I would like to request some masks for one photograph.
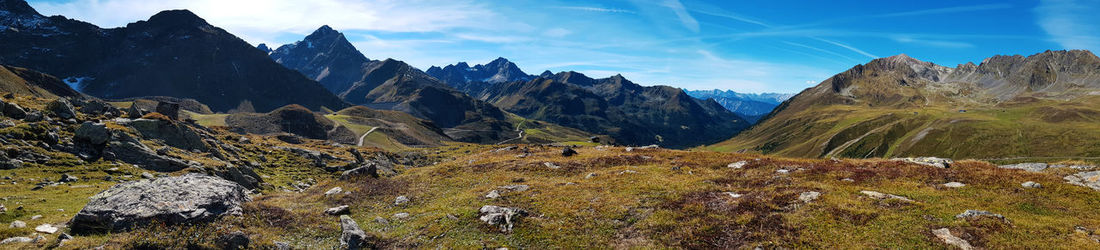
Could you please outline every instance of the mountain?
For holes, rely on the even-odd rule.
[[[266,54],[226,31],[211,25],[201,18],[186,10],[163,11],[144,21],[139,21],[120,28],[104,29],[91,24],[59,16],[45,17],[36,12],[23,0],[3,0],[0,6],[0,59],[1,63],[38,70],[64,79],[85,94],[103,98],[122,98],[148,96],[167,96],[196,99],[208,105],[215,111],[223,112],[238,108],[268,111],[290,104],[299,104],[315,111],[323,107],[339,109],[348,105],[313,81],[270,60]]]
[[[71,88],[62,81],[55,77],[31,70],[3,65],[0,65],[0,93],[9,93],[51,99],[59,97],[77,97],[82,95]]]
[[[447,135],[458,141],[484,143],[495,143],[516,137],[518,126],[506,112],[484,101],[476,99],[447,85],[422,71],[404,62],[392,59],[380,60],[368,60],[339,32],[327,26],[323,26],[301,41],[281,46],[270,55],[275,61],[287,67],[298,71],[310,78],[315,79],[341,98],[351,103],[378,109],[401,111],[422,119],[426,119],[443,128]]]
[[[446,66],[441,68],[437,66],[433,66],[428,69],[426,73],[460,90],[489,86],[486,84],[490,84],[521,81],[528,81],[536,78],[523,72],[516,64],[502,57],[483,65],[479,64],[472,67],[465,62]]]
[[[784,102],[758,124],[730,140],[710,147],[715,150],[730,151],[748,150],[789,156],[810,157],[865,157],[932,156],[963,158],[1043,157],[1058,156],[1096,156],[1100,151],[1100,98],[1100,59],[1088,51],[1074,50],[1070,51],[1048,51],[1029,56],[996,56],[983,60],[980,64],[968,63],[952,68],[921,61],[904,55],[878,59],[836,75]]]
[[[713,99],[727,109],[746,119],[751,123],[755,123],[765,115],[769,113],[782,102],[790,98],[794,94],[764,93],[759,94],[753,93],[740,93],[729,90],[724,91],[715,89],[713,90],[684,90],[687,94],[693,97],[701,99]]]

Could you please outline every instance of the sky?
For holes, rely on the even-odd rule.
[[[1100,50],[1100,0],[1002,1],[859,1],[843,0],[821,1],[785,0],[760,1],[636,0],[576,1],[559,0],[310,0],[30,0],[30,4],[44,15],[62,15],[108,28],[146,19],[164,9],[189,9],[210,22],[255,45],[265,43],[273,47],[297,41],[324,24],[339,30],[370,59],[396,58],[421,69],[457,63],[484,64],[498,57],[508,58],[530,75],[545,71],[578,71],[595,78],[620,74],[642,85],[667,85],[690,89],[726,89],[741,92],[769,92],[794,93],[815,85],[833,75],[876,58],[901,54],[951,67],[968,62],[977,62],[994,55],[1029,55],[1048,50],[1073,49]]]

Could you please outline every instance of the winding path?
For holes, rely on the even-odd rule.
[[[361,136],[358,140],[357,146],[363,146],[363,143],[366,136],[375,131],[378,127],[374,127],[368,131]]]

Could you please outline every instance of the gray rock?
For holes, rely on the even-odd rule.
[[[820,192],[812,191],[809,191],[801,193],[798,199],[803,202],[811,202],[819,198],[821,194]]]
[[[132,137],[124,133],[119,133],[117,137],[119,137],[117,141],[110,141],[104,151],[104,155],[109,155],[108,160],[118,160],[139,166],[145,169],[160,172],[175,172],[191,166],[179,159],[158,155],[155,151],[141,143],[138,139]]]
[[[179,116],[180,106],[178,103],[168,102],[158,102],[156,109],[156,112],[166,116],[173,120],[179,120]]]
[[[73,176],[66,174],[61,174],[63,175],[59,178],[59,182],[67,183],[78,182],[80,179],[74,176]]]
[[[959,248],[965,250],[969,250],[974,248],[965,240],[955,236],[951,234],[950,230],[947,228],[941,228],[939,229],[932,230],[933,235],[944,241],[945,243]]]
[[[1042,185],[1036,182],[1030,181],[1028,181],[1021,184],[1021,186],[1025,188],[1041,188],[1042,186]]]
[[[162,141],[166,145],[185,150],[198,150],[204,152],[210,151],[210,147],[205,143],[200,134],[190,127],[183,123],[173,121],[153,119],[138,119],[123,123],[128,127],[132,128],[145,139]]]
[[[562,167],[550,162],[544,162],[544,166],[551,169],[559,169]]]
[[[0,170],[8,170],[20,168],[23,166],[23,161],[16,159],[4,159],[0,158]]]
[[[8,238],[1,241],[0,240],[0,245],[12,244],[17,243],[29,243],[34,242],[34,240],[28,237],[11,237],[13,238]]]
[[[1088,172],[1082,172],[1070,175],[1063,178],[1070,184],[1082,186],[1094,189],[1095,190],[1100,190],[1100,171],[1092,171]]]
[[[1024,170],[1030,172],[1040,172],[1050,167],[1047,163],[1020,163],[1018,164],[1014,164],[997,166],[1000,168],[1009,169],[1019,169]]]
[[[742,168],[749,163],[746,161],[737,161],[739,162],[734,162],[727,165],[728,168],[738,169]]]
[[[392,216],[392,219],[397,220],[401,220],[408,219],[411,215],[408,213],[403,212],[401,213],[397,213]]]
[[[274,241],[273,243],[275,247],[276,250],[291,250],[292,248],[290,244],[291,243],[279,241]]]
[[[981,210],[967,210],[955,216],[958,219],[969,219],[981,217],[989,217],[996,218],[1002,220],[1007,220],[1003,215]]]
[[[324,213],[328,215],[332,215],[336,216],[337,215],[345,215],[350,214],[350,207],[347,205],[341,205],[343,206],[339,206],[327,209]]]
[[[3,115],[11,118],[18,119],[24,119],[27,115],[27,111],[17,104],[13,103],[6,103],[3,108]]]
[[[142,117],[149,113],[148,111],[140,108],[135,105],[131,105],[127,110],[127,117],[131,119],[137,119]]]
[[[42,218],[44,216],[40,215],[35,215],[31,217],[30,220],[37,220]]]
[[[16,220],[9,225],[9,228],[24,228],[26,227],[26,223],[22,221]]]
[[[375,246],[374,242],[377,241],[372,237],[367,235],[352,218],[346,215],[341,215],[340,218],[342,233],[340,238],[341,248],[350,249],[373,249]]]
[[[5,128],[17,126],[16,125],[13,120],[2,120],[4,121],[0,121],[0,129]]]
[[[56,116],[62,119],[69,119],[76,118],[76,112],[72,104],[65,98],[59,98],[47,104],[46,110],[52,113]]]
[[[222,246],[222,249],[248,249],[250,243],[250,239],[247,234],[241,231],[235,231],[231,233],[218,238],[218,245]]]
[[[227,180],[235,182],[248,189],[254,189],[259,188],[262,182],[262,178],[251,167],[228,164],[229,165],[213,170],[213,174]]]
[[[931,157],[917,157],[913,158],[897,158],[891,159],[895,161],[900,161],[935,167],[940,168],[949,168],[951,164],[954,164],[953,160],[945,158]]]
[[[155,176],[150,173],[146,172],[143,172],[140,176],[144,179],[152,179],[156,178]]]
[[[395,202],[394,204],[399,206],[407,203],[411,201],[410,200],[408,197],[404,196],[398,196],[397,198],[396,196]]]
[[[325,196],[331,196],[340,194],[343,191],[341,187],[335,187],[329,190],[324,193]]]
[[[499,188],[509,191],[520,192],[526,191],[530,189],[530,186],[526,185],[518,184],[513,184],[515,185],[510,185],[500,186]]]
[[[42,224],[36,227],[35,226],[35,231],[38,232],[50,234],[56,233],[59,229],[58,227],[53,226],[49,224]]]
[[[869,191],[863,190],[865,191],[861,191],[861,193],[871,198],[881,200],[891,199],[895,199],[907,202],[914,202],[914,201],[906,197],[890,194],[886,194],[878,192],[873,191]]]
[[[561,155],[565,157],[569,157],[578,154],[575,150],[570,147],[567,147],[563,148]]]
[[[357,168],[345,171],[342,173],[340,179],[343,180],[347,180],[356,177],[365,176],[373,178],[377,178],[379,177],[377,164],[373,162],[368,162]]]
[[[942,185],[949,188],[960,188],[965,186],[967,185],[959,182],[949,182]]]
[[[590,173],[585,176],[585,179],[590,179],[595,177],[599,175],[595,173]]]
[[[41,112],[37,111],[31,111],[27,113],[27,114],[23,119],[24,121],[29,122],[39,122],[45,120],[45,117]]]
[[[502,196],[498,190],[493,190],[489,192],[485,197],[489,199],[496,199]]]
[[[141,180],[117,185],[92,197],[90,202],[71,220],[71,232],[78,234],[93,234],[127,230],[136,225],[140,225],[155,220],[168,224],[200,222],[208,222],[224,214],[235,214],[241,211],[241,204],[250,200],[245,188],[235,183],[220,178],[196,174],[189,174],[184,176],[159,178],[151,180]]]
[[[520,218],[527,216],[527,212],[522,209],[487,205],[482,207],[479,211],[481,221],[490,225],[498,226],[502,232],[507,233],[511,232]]]
[[[103,145],[111,139],[111,131],[102,123],[85,122],[80,125],[75,132],[74,140],[85,142],[94,145]]]

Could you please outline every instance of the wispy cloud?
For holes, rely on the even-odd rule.
[[[609,8],[598,7],[582,6],[559,6],[553,8],[564,9],[584,11],[595,12],[610,13],[633,14],[637,14],[637,12],[628,10]]]
[[[831,40],[818,38],[814,38],[814,39],[827,43],[843,48],[844,48],[857,53],[868,57],[872,59],[875,59],[880,57],[875,55],[874,55],[854,47],[843,43]]]
[[[1049,35],[1051,40],[1059,44],[1065,49],[1083,49],[1100,50],[1100,16],[1096,15],[1100,12],[1100,8],[1095,1],[1059,0],[1047,0],[1040,3],[1035,9],[1038,19],[1039,26]]]
[[[869,17],[902,17],[928,15],[945,14],[966,12],[985,11],[1012,8],[1014,5],[1001,3],[1002,4],[984,4],[980,5],[958,6],[951,7],[920,10],[891,13],[872,15]]]
[[[900,43],[916,44],[921,45],[933,47],[946,48],[972,48],[976,46],[972,44],[964,42],[950,41],[937,40],[919,39],[907,36],[893,36],[892,39]]]
[[[679,0],[665,0],[662,5],[671,9],[676,15],[685,28],[695,32],[699,32],[700,27],[699,23],[689,12]]]

